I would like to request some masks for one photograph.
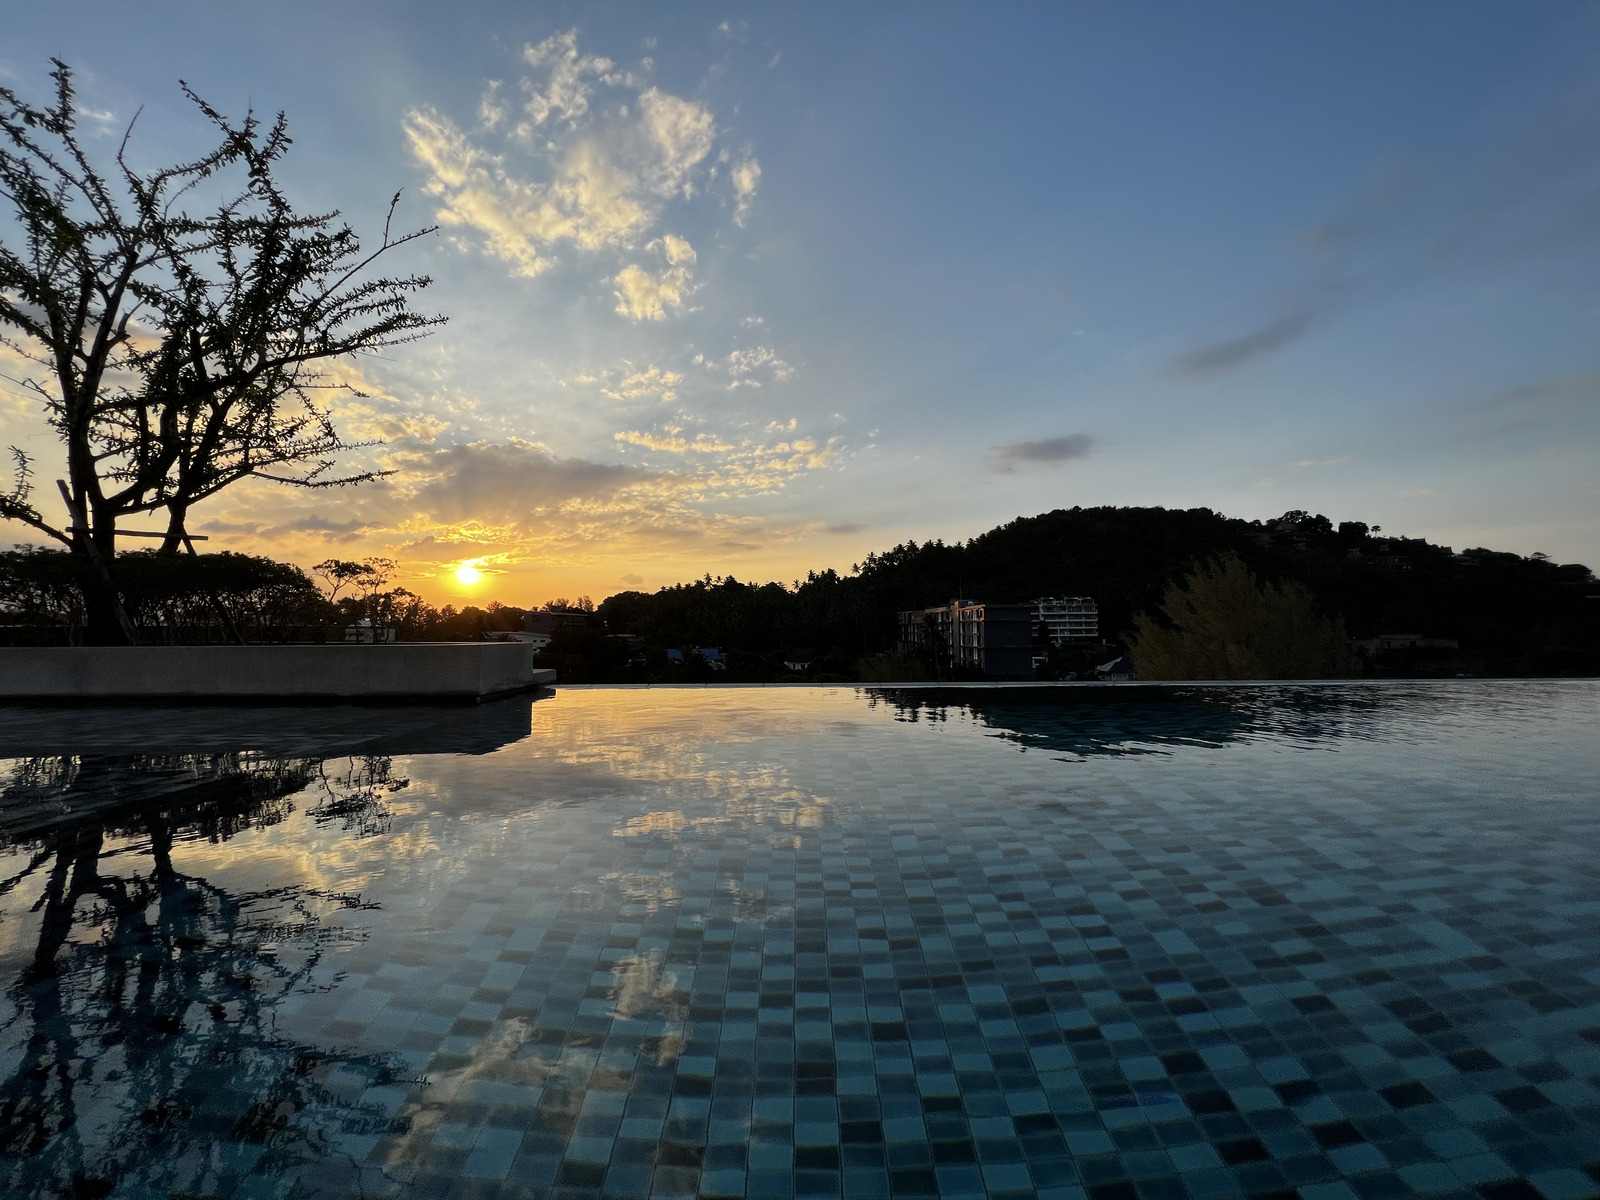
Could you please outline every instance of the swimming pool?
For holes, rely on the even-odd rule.
[[[0,715],[0,1177],[11,1194],[49,1196],[735,1196],[1378,1197],[1421,1194],[1567,1200],[1600,1190],[1600,684],[1584,681],[1247,687],[571,689],[466,709],[12,709]]]

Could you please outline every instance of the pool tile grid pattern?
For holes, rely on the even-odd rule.
[[[492,1198],[915,1196],[1105,1200],[1164,1197],[1570,1199],[1600,1196],[1600,818],[1592,684],[1563,691],[1477,693],[1456,718],[1426,695],[1425,720],[1403,709],[1321,740],[1276,735],[1085,760],[1126,714],[1099,714],[1055,737],[1053,713],[1005,729],[951,712],[934,724],[864,709],[858,696],[678,697],[638,697],[656,716],[607,736],[617,699],[559,696],[534,708],[534,735],[482,756],[422,755],[393,763],[400,797],[435,797],[344,834],[311,789],[277,823],[233,832],[235,869],[263,850],[323,864],[318,903],[333,904],[341,861],[371,904],[327,912],[336,936],[313,985],[277,997],[269,1015],[285,1044],[388,1057],[394,1073],[332,1066],[319,1078],[335,1152],[296,1172],[250,1171],[272,1153],[271,1137],[228,1135],[232,1098],[206,1099],[222,1117],[206,1193],[265,1198],[357,1196]],[[169,1195],[126,1179],[112,1200]],[[261,885],[246,869],[234,893]]]
[[[600,813],[565,823],[560,844],[540,846],[520,878],[447,895],[434,916],[455,922],[396,963],[367,963],[359,992],[336,994],[326,1035],[407,1055],[433,1082],[406,1106],[407,1133],[361,1146],[409,1196],[786,1196],[1306,1197],[1310,1200],[1411,1195],[1564,1200],[1600,1194],[1600,969],[1593,866],[1584,857],[1600,829],[1593,807],[1564,810],[1542,827],[1489,805],[1464,813],[1458,796],[1408,804],[1404,822],[1349,784],[1287,807],[1267,780],[1218,792],[1173,787],[1160,802],[1132,791],[1070,802],[961,794],[928,778],[885,785],[886,794],[917,793],[917,816],[835,810],[814,829],[705,823],[626,838]],[[859,804],[868,763],[844,764]],[[547,885],[577,876],[600,884],[564,893]]]

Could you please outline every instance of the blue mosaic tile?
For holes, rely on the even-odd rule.
[[[0,1163],[11,1194],[471,1197],[823,1196],[1124,1197],[1590,1197],[1600,1195],[1600,685],[1574,682],[1151,689],[576,689],[469,710],[85,711],[96,744],[63,736],[58,712],[4,713],[0,786]]]

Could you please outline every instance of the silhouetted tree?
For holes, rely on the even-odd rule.
[[[55,101],[41,108],[0,87],[0,195],[10,204],[16,226],[0,243],[0,324],[8,344],[39,368],[21,384],[38,397],[65,450],[68,522],[51,523],[33,499],[33,461],[14,447],[15,483],[0,499],[0,517],[15,519],[70,547],[94,568],[83,573],[91,641],[118,642],[131,637],[113,582],[117,521],[133,513],[167,512],[166,552],[178,552],[192,506],[245,478],[255,476],[309,488],[358,483],[382,472],[334,473],[338,455],[348,449],[319,393],[330,387],[323,368],[329,361],[415,340],[443,320],[413,311],[409,301],[430,282],[425,276],[368,277],[376,259],[430,230],[394,236],[387,221],[378,247],[367,250],[336,214],[297,213],[273,176],[290,143],[283,114],[266,126],[252,112],[236,123],[183,87],[220,136],[218,146],[193,160],[150,171],[136,170],[125,152],[132,125],[111,163],[94,163],[79,134],[70,69],[55,61]],[[185,205],[221,191],[210,210],[193,213]],[[243,177],[231,190],[221,183],[230,173]]]
[[[1199,565],[1184,582],[1171,584],[1160,607],[1168,623],[1164,624],[1147,613],[1140,614],[1130,644],[1139,678],[1161,680],[1212,679],[1296,679],[1344,677],[1350,673],[1343,620],[1330,620],[1318,612],[1311,592],[1299,583],[1262,584],[1237,555]]]

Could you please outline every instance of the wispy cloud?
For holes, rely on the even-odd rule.
[[[734,187],[735,199],[735,208],[734,219],[738,225],[743,226],[759,185],[761,174],[761,167],[755,158],[747,154],[730,167],[729,175]]]
[[[1333,316],[1356,305],[1375,303],[1401,292],[1466,276],[1481,276],[1532,258],[1564,254],[1600,243],[1600,123],[1592,91],[1546,107],[1521,125],[1453,160],[1384,162],[1374,170],[1371,181],[1332,206],[1328,216],[1310,225],[1299,238],[1301,285],[1282,290],[1255,327],[1175,356],[1168,365],[1171,375],[1198,380],[1245,367],[1319,331]]]
[[[1091,451],[1093,440],[1088,434],[1076,433],[1043,439],[1015,442],[993,448],[988,459],[990,469],[1005,474],[1013,473],[1021,466],[1051,466],[1086,457]]]
[[[1256,360],[1270,355],[1302,337],[1311,329],[1314,319],[1314,310],[1303,309],[1276,318],[1250,332],[1211,343],[1177,356],[1171,363],[1171,373],[1190,378],[1203,378],[1240,368]]]
[[[676,389],[683,381],[683,375],[679,372],[663,369],[653,364],[641,371],[635,371],[625,376],[614,388],[602,387],[602,394],[617,400],[630,400],[655,396],[664,402],[676,401],[678,394]],[[593,382],[587,378],[584,382]]]
[[[669,201],[690,199],[712,184],[730,191],[741,223],[760,179],[759,163],[745,151],[729,166],[721,183],[712,154],[718,134],[714,113],[704,103],[668,92],[648,81],[648,60],[634,71],[608,58],[580,51],[575,29],[525,47],[522,58],[529,71],[516,90],[494,81],[484,91],[475,125],[467,130],[433,107],[419,106],[406,115],[404,127],[410,152],[426,173],[425,189],[438,200],[437,219],[465,245],[477,246],[527,277],[547,271],[563,246],[583,252],[629,251],[650,235]],[[685,240],[667,235],[646,246],[664,255],[667,265],[661,271],[635,262],[611,270],[619,297],[618,312],[633,319],[658,319],[680,303],[690,288],[694,253]]]
[[[617,432],[614,436],[615,441],[648,449],[678,454],[691,453],[705,454],[724,453],[733,450],[734,446],[708,434],[701,434],[692,440],[682,437],[680,432],[675,429],[659,434],[630,431]]]
[[[730,377],[729,389],[743,387],[761,387],[763,374],[769,382],[782,382],[791,379],[795,372],[791,364],[780,358],[773,348],[764,345],[732,351],[719,363],[709,364],[722,367]]]

